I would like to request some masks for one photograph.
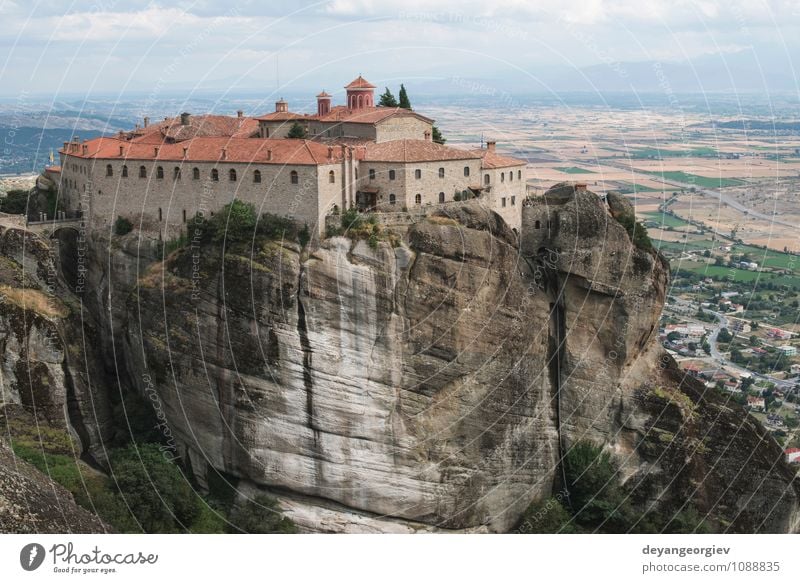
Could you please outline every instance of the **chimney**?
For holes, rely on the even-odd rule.
[[[486,142],[487,150],[488,152],[493,153],[495,152],[496,142],[497,141],[492,140]]]
[[[272,150],[270,149],[269,148],[266,152],[266,157],[267,161],[271,161],[272,159]]]
[[[69,142],[65,141],[64,143],[63,141],[63,148],[65,152],[68,151]]]
[[[149,126],[150,118],[147,116],[146,115],[143,119],[143,124],[144,128],[147,128]]]
[[[241,110],[237,110],[237,118],[243,118],[243,111]]]
[[[181,125],[186,126],[190,124],[191,116],[191,114],[187,112],[183,112],[180,116],[180,121]]]
[[[333,157],[333,152],[334,148],[331,146],[329,146],[328,149],[328,156],[327,154],[328,159],[332,159]]]
[[[188,147],[183,147],[183,157],[186,158],[188,153]]]
[[[119,156],[122,157],[124,156],[124,148],[121,144],[119,147]]]
[[[221,158],[222,160],[226,160],[227,158],[227,150],[224,146],[221,151]]]
[[[587,183],[575,183],[575,187],[574,188],[575,192],[585,192],[587,189]]]
[[[424,140],[426,141],[430,141],[431,139],[431,132],[427,131],[425,131],[424,134]]]
[[[157,157],[159,153],[159,147],[155,146],[157,147],[154,147],[154,157]]]
[[[83,155],[87,155],[88,153],[88,145],[86,145],[84,144],[82,148],[83,150]]]

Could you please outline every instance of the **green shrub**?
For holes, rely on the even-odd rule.
[[[6,196],[0,198],[0,212],[11,214],[25,214],[29,212],[28,206],[30,193],[24,190],[11,190],[6,193]],[[34,208],[29,210],[33,212]]]
[[[640,222],[636,221],[635,217],[631,214],[625,213],[616,217],[617,221],[625,228],[633,244],[638,248],[649,252],[653,247],[645,226]]]
[[[265,495],[257,495],[255,499],[243,505],[232,514],[230,532],[240,532],[256,534],[270,534],[274,533],[287,534],[297,533],[297,529],[293,522],[281,514],[277,500]]]
[[[214,242],[226,241],[232,243],[242,241],[253,237],[257,222],[257,216],[254,205],[235,199],[226,205],[211,219],[212,238]]]
[[[301,246],[302,247],[306,247],[311,240],[311,236],[309,228],[307,224],[305,224],[298,234],[298,240]]]
[[[531,504],[524,514],[516,530],[522,534],[552,534],[556,533],[567,534],[578,532],[569,513],[558,499],[553,496],[539,502]]]
[[[179,532],[189,527],[201,512],[201,501],[177,466],[165,458],[158,445],[146,444],[138,447],[132,445],[125,448],[114,451],[110,457],[110,467],[120,494],[131,510],[144,531],[150,533],[160,533]]]
[[[114,233],[119,236],[123,236],[129,233],[133,230],[133,225],[131,221],[124,217],[118,216],[114,224]]]
[[[269,213],[265,213],[258,219],[257,232],[258,234],[272,240],[289,240],[293,241],[299,239],[299,231],[296,223],[292,219]],[[306,233],[308,231],[306,226]]]

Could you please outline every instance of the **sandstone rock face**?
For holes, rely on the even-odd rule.
[[[49,423],[68,428],[76,434],[85,448],[99,461],[103,461],[103,442],[111,430],[108,400],[99,352],[95,351],[94,326],[81,310],[80,302],[65,287],[60,275],[52,245],[37,236],[20,229],[0,228],[0,345],[2,352],[0,366],[0,404],[21,404]]]
[[[637,249],[614,216],[628,211],[623,201],[602,199],[563,184],[540,199],[526,201],[519,237],[496,215],[471,203],[410,226],[397,247],[333,237],[309,252],[292,243],[260,240],[226,247],[189,245],[161,261],[133,234],[110,242],[99,233],[87,242],[85,286],[80,302],[56,290],[70,315],[40,315],[21,328],[13,305],[0,314],[0,340],[10,347],[2,371],[7,377],[33,354],[54,386],[47,395],[80,434],[86,451],[102,463],[102,448],[111,431],[110,394],[134,389],[153,404],[167,440],[174,443],[202,486],[218,475],[237,479],[244,489],[266,488],[304,532],[507,532],[529,504],[563,487],[559,462],[570,446],[584,439],[605,446],[618,460],[626,487],[640,508],[692,506],[720,532],[797,532],[800,491],[778,445],[739,407],[682,375],[654,339],[668,284],[668,264],[654,252]],[[2,256],[23,269],[5,286],[44,289],[48,267],[47,246],[22,253],[18,234],[0,240]],[[43,336],[60,337],[53,350],[42,350]],[[19,388],[10,399],[22,400]]]
[[[302,261],[297,247],[270,242],[242,254],[228,252],[224,259],[203,256],[198,263],[186,252],[146,276],[129,321],[142,323],[130,331],[131,352],[146,355],[136,368],[152,375],[172,428],[196,468],[211,467],[264,485],[331,501],[361,511],[456,529],[486,525],[495,531],[509,528],[532,499],[549,493],[557,457],[557,439],[547,366],[547,324],[532,325],[518,307],[527,290],[519,271],[526,270],[507,228],[505,238],[445,219],[417,224],[410,232],[410,245],[394,248],[382,243],[376,248],[335,237]]]

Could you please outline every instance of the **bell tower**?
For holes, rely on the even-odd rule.
[[[331,104],[331,96],[324,91],[317,95],[317,106],[318,104],[317,115],[322,116],[326,115],[330,112]]]
[[[348,109],[355,110],[374,106],[374,92],[375,86],[368,82],[360,75],[346,86],[346,105]]]

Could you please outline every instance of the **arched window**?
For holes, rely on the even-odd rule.
[[[369,180],[374,180],[375,178],[375,170],[371,168],[369,170]]]
[[[237,174],[235,169],[230,169],[229,172],[229,180],[232,181],[236,181],[237,179]]]
[[[389,180],[395,180],[396,175],[395,170],[390,170],[388,174],[389,176]]]
[[[290,173],[290,180],[291,184],[297,184],[299,183],[299,179],[297,171],[292,170]]]
[[[186,211],[187,210],[183,209],[182,214],[182,219],[185,224],[186,221]]]
[[[329,171],[328,177],[329,183],[335,183],[335,173],[332,169],[331,171]]]
[[[396,203],[396,195],[392,193],[392,194],[389,195],[389,204],[391,205],[395,205]]]
[[[440,203],[444,203],[445,201],[445,194],[444,192],[440,192],[439,195],[439,201]]]
[[[513,171],[510,171],[509,174],[509,181],[513,181]]]
[[[415,179],[421,179],[421,176],[422,174],[420,169],[416,169],[415,172]]]
[[[123,165],[121,175],[126,178],[128,177],[128,169],[127,165]]]
[[[505,173],[501,173],[501,183],[505,181]]]
[[[147,173],[146,168],[145,166],[140,166],[139,171],[139,177],[141,178],[145,178],[147,177]]]
[[[536,220],[534,224],[535,229],[540,229],[541,227],[541,222],[538,220]]]
[[[162,166],[158,166],[156,170],[156,178],[159,179],[163,179],[164,177],[164,171]]]
[[[211,170],[211,177],[212,181],[217,181],[219,180],[219,176],[218,169],[215,168]]]
[[[261,183],[261,174],[260,170],[255,170],[253,174],[253,182],[256,183]]]
[[[173,170],[173,177],[176,181],[181,179],[181,168],[176,166]]]
[[[199,180],[200,178],[200,172],[199,168],[195,167],[192,172],[193,178],[195,180]]]
[[[489,185],[490,183],[490,176],[489,174],[485,174],[484,179],[484,183],[485,185]]]
[[[106,176],[111,177],[109,176],[113,176],[113,168],[111,164],[108,164],[106,167]]]
[[[444,178],[445,176],[445,169],[442,167],[440,167],[438,171],[439,177],[440,178]]]
[[[465,166],[463,170],[463,173],[465,177],[469,177],[470,175],[470,168],[467,166]]]
[[[518,170],[518,179],[522,180],[522,174],[521,170]]]
[[[420,195],[419,193],[415,195],[415,204],[420,205],[422,201],[421,200],[421,193]]]
[[[162,208],[158,208],[158,221],[161,222],[163,217],[162,216]]]

